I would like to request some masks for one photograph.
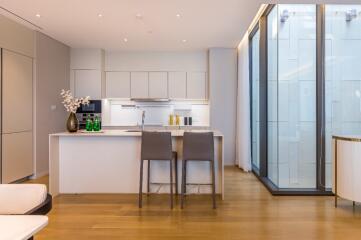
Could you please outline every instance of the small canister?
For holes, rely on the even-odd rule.
[[[192,125],[192,117],[188,117],[188,125]]]
[[[169,125],[174,125],[174,116],[175,115],[171,114],[169,116]]]
[[[176,125],[180,125],[180,119],[179,115],[176,115]]]
[[[188,125],[188,117],[184,117],[184,125]]]

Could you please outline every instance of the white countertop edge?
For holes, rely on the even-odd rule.
[[[0,215],[0,238],[6,240],[22,240],[28,239],[33,236],[45,227],[48,223],[48,216],[32,215]]]
[[[64,132],[49,134],[49,136],[68,137],[106,137],[104,136],[111,137],[139,137],[141,136],[141,132],[127,132],[127,130],[103,130],[100,132],[81,132],[79,131],[75,133]],[[184,131],[191,132],[214,132],[214,136],[217,137],[223,137],[223,135],[220,131],[216,130],[154,130],[157,131],[171,132],[173,138],[174,137],[179,137],[183,136]]]

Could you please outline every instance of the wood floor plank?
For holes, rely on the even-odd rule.
[[[207,196],[189,196],[186,201],[185,210],[179,209],[179,199],[174,210],[169,210],[169,199],[167,195],[152,195],[144,198],[144,204],[142,209],[138,209],[137,200],[137,195],[106,194],[60,195],[53,200],[53,208],[49,216],[49,225],[36,236],[36,240],[47,239],[51,240],[64,239],[125,239],[129,240],[138,239],[160,240],[167,239],[181,239],[214,240],[225,239],[229,240],[250,239],[285,239],[289,240],[306,239],[361,239],[361,204],[358,204],[354,210],[350,201],[340,200],[338,209],[334,208],[333,197],[314,197],[304,196],[278,197],[272,196],[256,178],[253,174],[244,172],[234,167],[228,167],[225,171],[225,201],[218,200],[217,209],[213,210],[211,206],[211,198]],[[29,182],[47,183],[47,177]]]

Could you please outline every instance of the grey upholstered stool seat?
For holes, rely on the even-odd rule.
[[[184,132],[183,141],[183,157],[182,170],[181,205],[182,209],[184,205],[184,198],[186,190],[186,177],[187,161],[208,161],[210,162],[212,178],[212,190],[213,208],[216,208],[215,183],[215,176],[214,153],[214,137],[213,132],[198,133],[192,132]]]
[[[140,174],[139,193],[139,208],[143,207],[142,206],[142,198],[143,190],[142,192],[143,180],[143,166],[144,160],[148,160],[147,192],[149,193],[150,179],[150,165],[151,160],[162,160],[170,162],[170,207],[173,208],[173,157],[175,160],[175,186],[176,194],[178,194],[178,185],[177,162],[177,153],[172,151],[172,141],[170,132],[152,132],[142,131],[141,154]]]

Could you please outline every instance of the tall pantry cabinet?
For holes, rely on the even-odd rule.
[[[29,176],[33,174],[33,58],[5,49],[1,49],[1,102],[0,106],[1,110],[1,177],[1,183],[10,183]]]

